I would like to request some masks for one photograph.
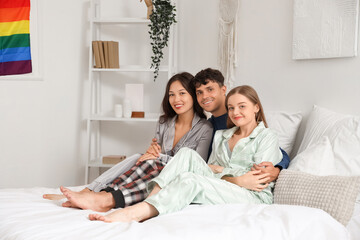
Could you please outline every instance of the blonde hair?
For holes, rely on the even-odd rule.
[[[244,85],[233,88],[227,95],[225,101],[226,110],[228,111],[228,98],[235,94],[240,94],[244,96],[250,100],[253,104],[257,104],[260,110],[256,113],[255,117],[257,122],[263,121],[262,122],[264,123],[265,127],[268,127],[264,113],[264,111],[261,103],[257,93],[253,87],[247,85]],[[235,125],[228,116],[227,121],[227,127],[230,128],[235,126]]]

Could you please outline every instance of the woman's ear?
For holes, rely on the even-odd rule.
[[[257,114],[258,113],[260,109],[258,104],[256,104],[255,107],[255,114]]]

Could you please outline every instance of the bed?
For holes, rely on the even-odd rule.
[[[55,201],[49,201],[41,198],[44,193],[61,193],[57,188],[0,189],[0,239],[8,240],[17,239],[158,239],[287,239],[299,239],[353,240],[360,239],[360,200],[359,196],[360,172],[360,135],[359,118],[352,116],[338,114],[319,107],[314,108],[308,119],[304,135],[297,155],[292,161],[288,171],[282,171],[275,189],[275,204],[270,205],[242,204],[232,204],[208,206],[200,205],[190,205],[182,211],[157,217],[141,223],[134,222],[128,223],[107,223],[96,221],[88,221],[88,215],[94,211],[60,207],[63,200]],[[278,133],[281,146],[288,151],[292,151],[297,130],[301,121],[301,113],[290,114],[277,112],[268,114],[269,126],[275,129]],[[311,178],[311,183],[324,181],[329,182],[329,178],[338,177],[333,175],[340,175],[345,186],[350,186],[348,182],[354,183],[352,187],[332,189],[326,195],[310,192],[306,189],[289,191],[289,186],[293,188],[291,181],[307,183],[303,180]],[[315,201],[311,202],[315,195],[329,203],[326,207]],[[347,150],[346,156],[339,156],[339,148],[338,142]],[[319,163],[333,159],[336,164],[328,162],[326,169]],[[326,124],[321,119],[329,118],[329,114],[335,115]],[[344,140],[341,131],[352,135]],[[339,162],[343,161],[342,157],[346,157],[346,164],[340,167]],[[323,171],[319,174],[314,157]],[[79,190],[85,186],[77,186],[70,189]],[[307,161],[313,161],[309,170]],[[349,147],[346,143],[347,139],[353,145]],[[345,126],[346,131],[341,130],[339,126]],[[340,192],[348,188],[354,191]],[[321,121],[321,127],[315,125]],[[333,158],[329,157],[332,150]],[[342,199],[348,201],[339,203]],[[322,140],[325,135],[327,141]],[[303,198],[310,195],[309,199]]]

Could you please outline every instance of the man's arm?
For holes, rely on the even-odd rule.
[[[280,149],[281,151],[283,156],[282,160],[276,165],[274,166],[276,167],[280,169],[280,170],[285,169],[287,169],[289,165],[290,161],[290,159],[287,153],[281,148]]]

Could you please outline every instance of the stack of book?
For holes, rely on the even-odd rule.
[[[119,68],[119,57],[118,42],[112,41],[93,41],[92,44],[93,53],[95,61],[95,68]]]
[[[124,160],[125,158],[126,160],[126,156],[124,155],[109,155],[107,156],[103,156],[102,159],[103,164],[116,164]]]

